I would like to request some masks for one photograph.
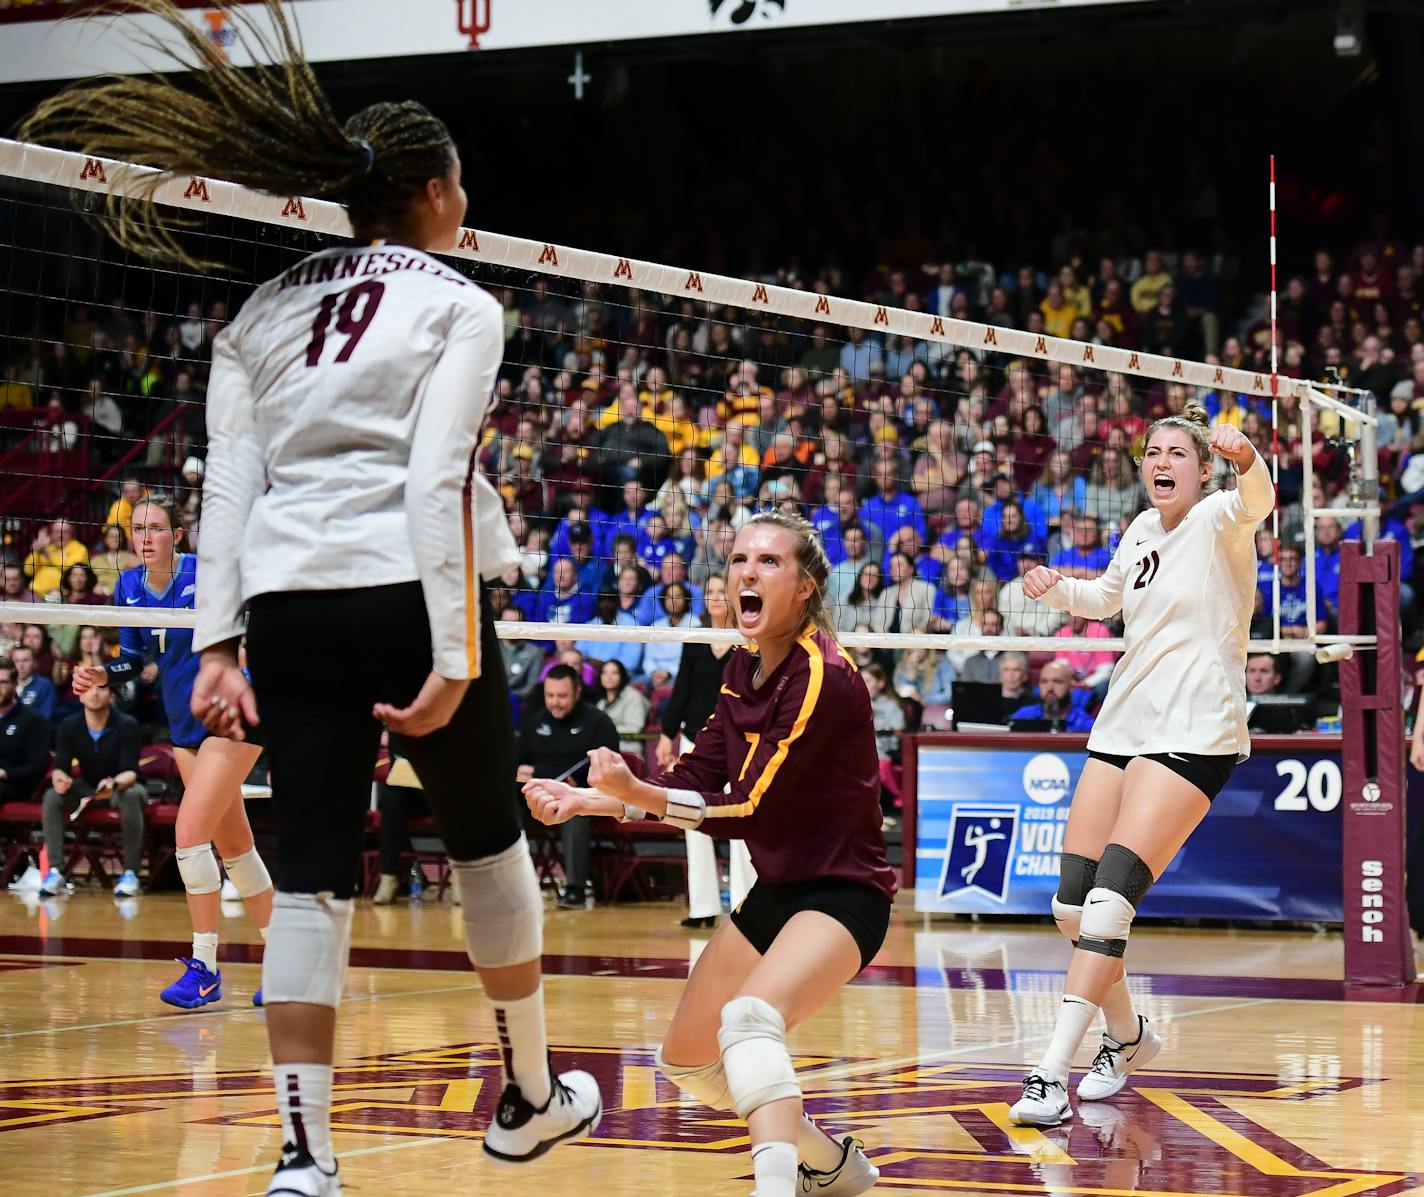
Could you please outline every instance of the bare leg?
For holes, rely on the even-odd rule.
[[[861,966],[860,951],[849,931],[832,917],[812,910],[795,914],[740,988],[738,996],[759,997],[780,1012],[789,1030],[813,1015],[856,975]],[[803,1112],[803,1102],[799,1097],[770,1103],[753,1112],[747,1121],[753,1146],[766,1142],[796,1142]]]
[[[206,845],[211,842],[224,816],[233,804],[241,804],[240,786],[260,754],[260,748],[245,743],[210,737],[196,750],[175,748],[174,753],[185,788],[175,829],[176,846],[181,849]],[[194,934],[210,934],[217,931],[220,913],[220,893],[186,894]],[[247,835],[249,846],[252,838],[249,829]],[[270,894],[268,908],[270,918]]]
[[[253,850],[255,843],[240,789],[236,799],[221,816],[214,830],[213,839],[223,860],[233,860]],[[267,889],[243,899],[247,911],[259,928],[265,929],[270,923],[274,891],[270,885]]]
[[[1150,869],[1154,878],[1160,877],[1210,808],[1209,800],[1194,785],[1160,763],[1136,757],[1125,770],[1121,810],[1111,832],[1110,840],[1134,851]],[[1119,959],[1079,949],[1074,952],[1066,983],[1066,990],[1098,1005],[1119,974],[1122,966]]]

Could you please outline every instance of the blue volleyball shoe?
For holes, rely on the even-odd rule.
[[[160,999],[167,1004],[186,1009],[195,1009],[221,1000],[221,971],[211,971],[201,961],[191,958],[178,958],[178,962],[186,965],[184,974],[174,983],[161,992]]]

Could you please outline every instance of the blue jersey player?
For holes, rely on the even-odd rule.
[[[193,948],[182,976],[159,995],[165,1003],[187,1009],[198,1008],[221,999],[221,975],[216,965],[222,877],[212,847],[215,841],[230,879],[265,937],[273,900],[272,880],[256,850],[240,788],[262,750],[254,744],[212,736],[191,713],[191,694],[200,659],[192,652],[193,631],[189,628],[136,626],[121,628],[121,658],[103,667],[81,666],[74,671],[74,691],[81,694],[92,685],[137,676],[151,664],[156,667],[176,761],[185,787],[175,830],[178,867],[184,883],[193,930]],[[140,502],[133,511],[132,542],[143,564],[121,574],[114,592],[114,605],[125,609],[178,610],[196,607],[197,556],[177,550],[181,532],[170,504],[151,498]],[[253,1000],[261,1005],[260,989]]]

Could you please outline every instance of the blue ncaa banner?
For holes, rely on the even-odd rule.
[[[1340,845],[1342,784],[1338,752],[1309,751],[1310,741],[1302,740],[1300,752],[1259,752],[1239,766],[1190,841],[1143,901],[1141,913],[1147,917],[1314,921],[1341,921]],[[1088,754],[1080,750],[920,745],[917,760],[916,910],[923,912],[1031,914],[1047,915],[1057,886],[1059,862],[1072,794]]]

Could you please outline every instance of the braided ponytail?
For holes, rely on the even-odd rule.
[[[119,244],[142,257],[199,271],[217,267],[192,257],[175,233],[192,222],[152,202],[154,191],[173,176],[200,175],[222,179],[274,195],[328,198],[346,206],[358,235],[377,233],[397,222],[429,179],[445,177],[457,156],[446,126],[417,102],[377,103],[342,123],[319,85],[279,0],[262,0],[261,8],[213,0],[255,66],[240,70],[172,0],[126,0],[120,9],[160,19],[163,32],[133,34],[138,46],[173,60],[190,73],[181,86],[165,75],[81,80],[42,102],[20,125],[21,138],[156,167],[159,173],[144,182],[135,196],[107,195],[110,233]]]

